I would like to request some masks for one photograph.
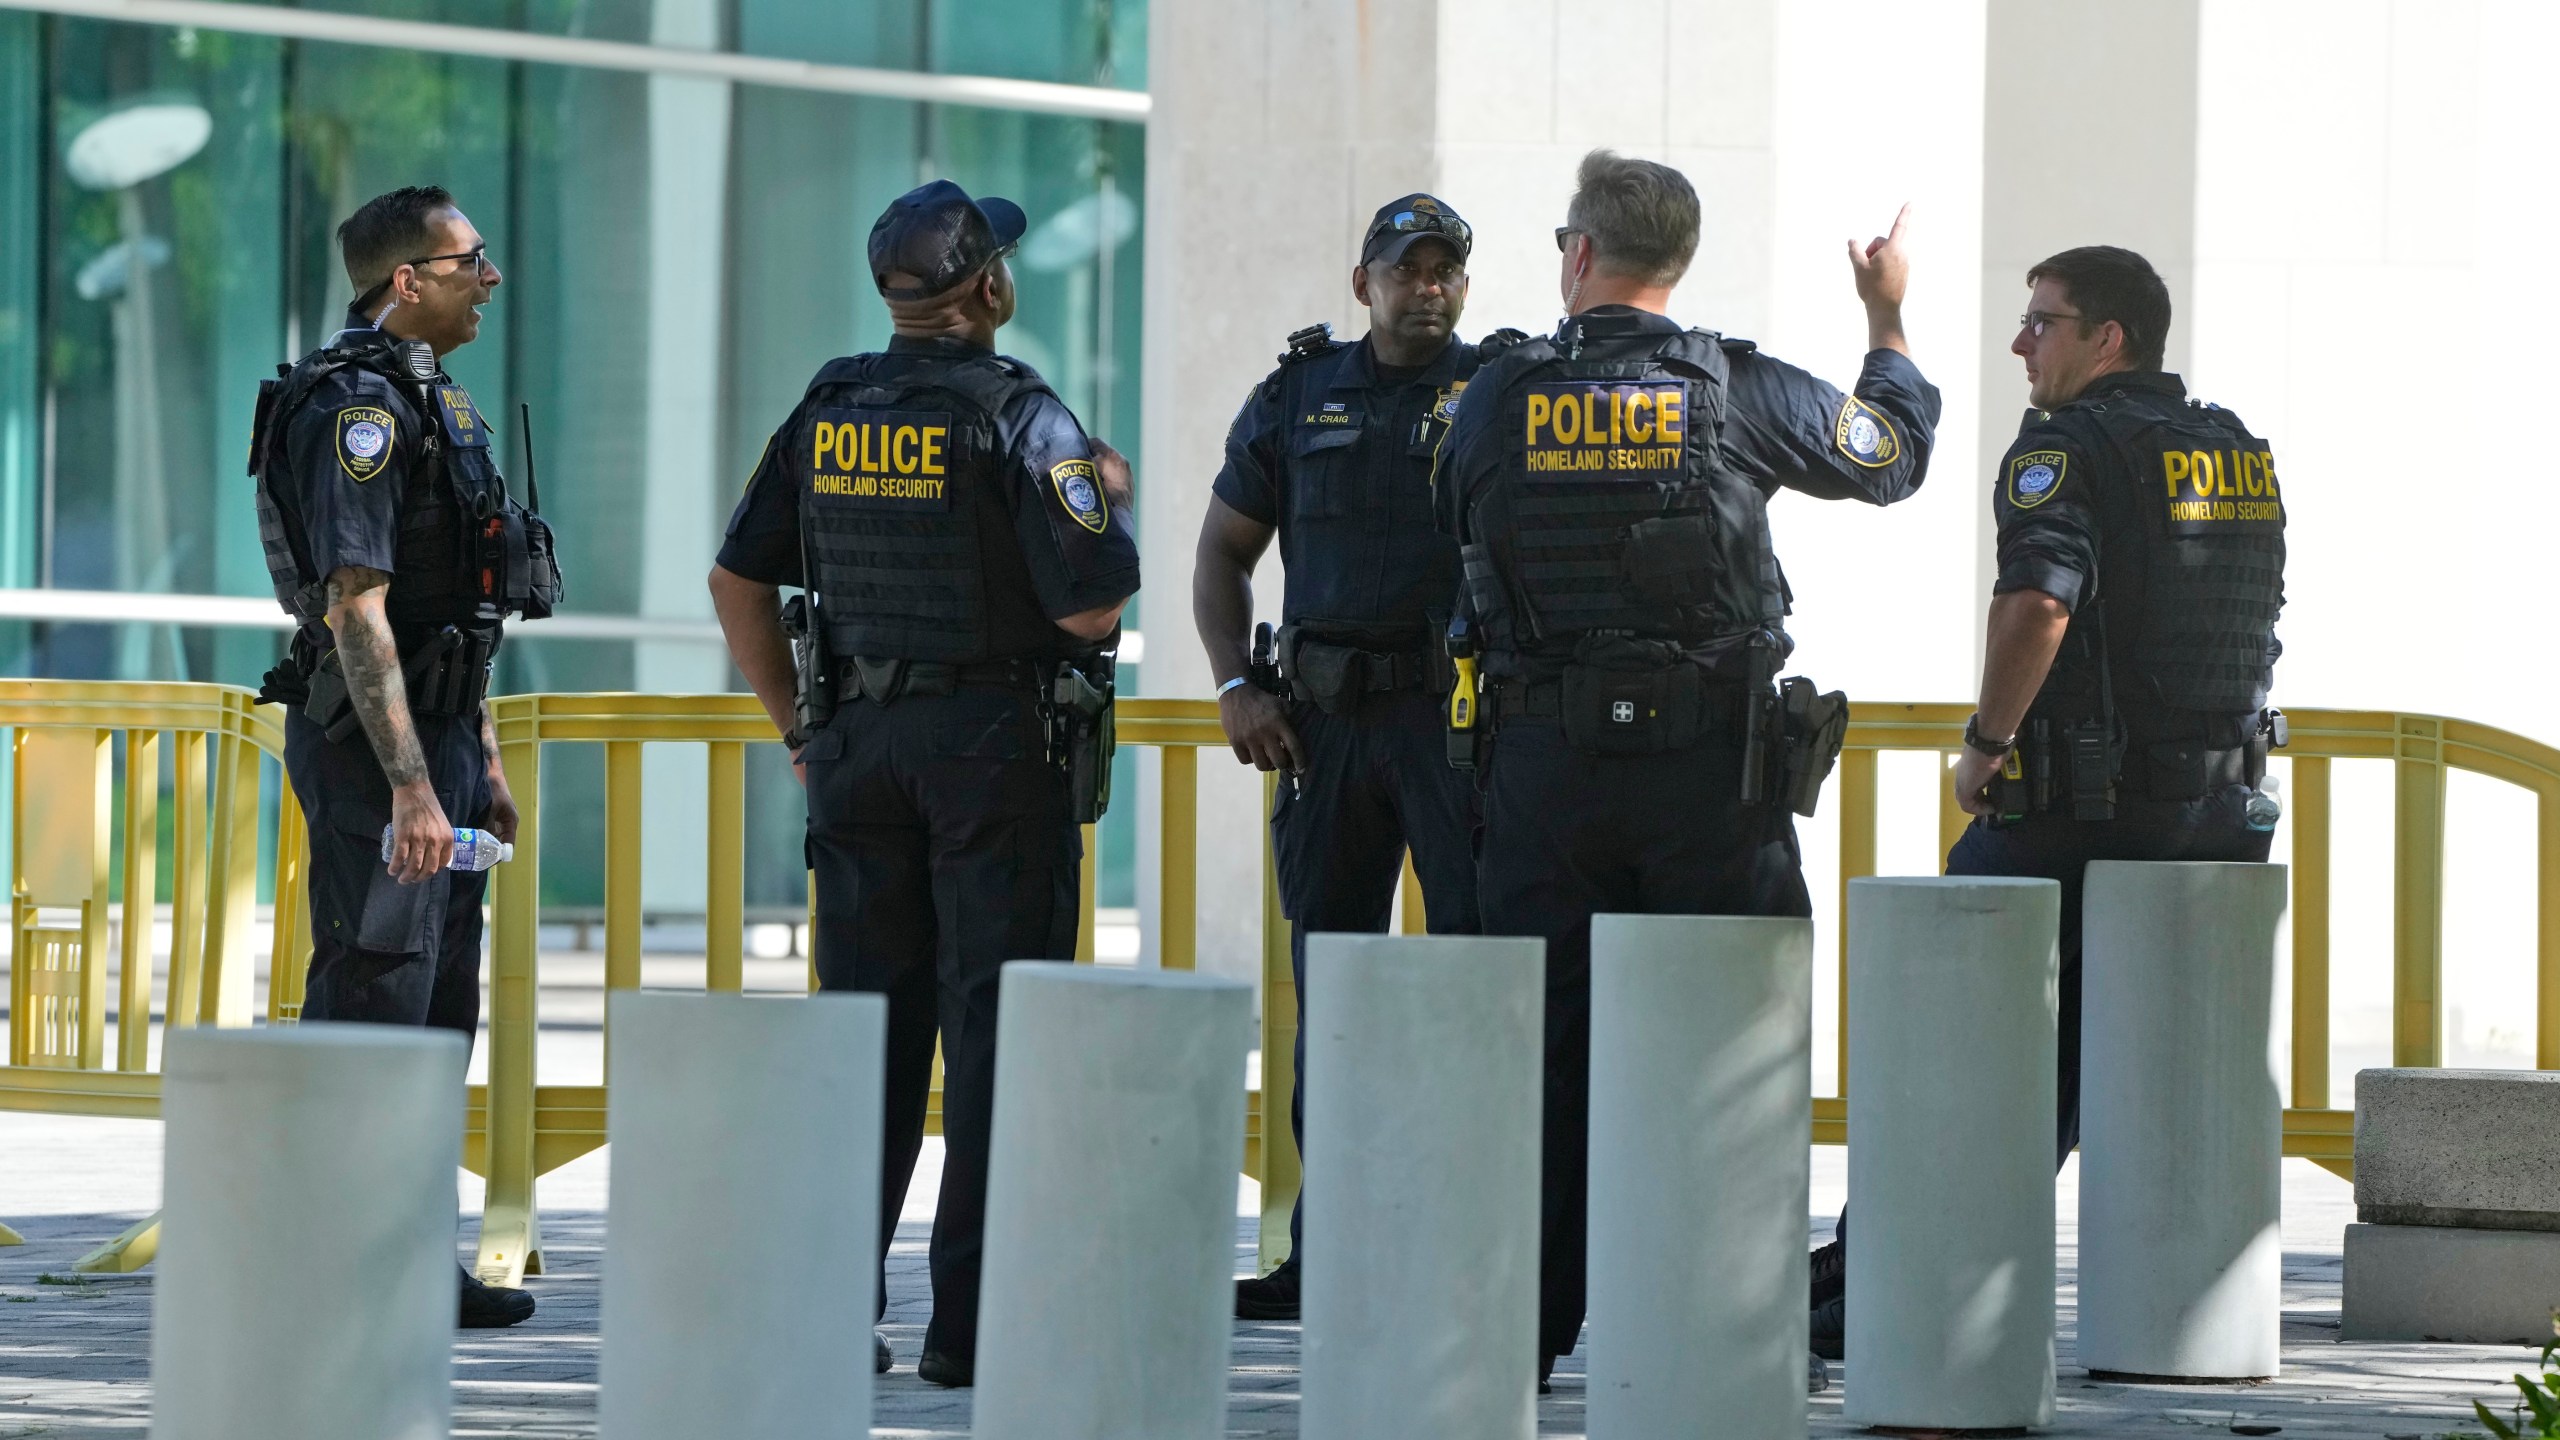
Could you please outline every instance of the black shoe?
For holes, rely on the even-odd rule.
[[[1807,1395],[1818,1395],[1824,1393],[1830,1386],[1830,1373],[1824,1358],[1819,1355],[1808,1355]]]
[[[884,1374],[889,1372],[893,1364],[893,1355],[884,1333],[875,1328],[874,1374]]]
[[[970,1388],[974,1383],[973,1366],[932,1350],[927,1350],[921,1355],[917,1368],[918,1377],[930,1383],[947,1388]]]
[[[1814,1250],[1810,1258],[1810,1305],[1816,1309],[1845,1292],[1846,1243],[1835,1239]]]
[[[1235,1317],[1255,1321],[1296,1321],[1301,1318],[1300,1273],[1293,1256],[1265,1277],[1239,1279],[1236,1283]]]
[[[1557,1357],[1552,1355],[1541,1355],[1538,1374],[1537,1393],[1543,1395],[1551,1393],[1551,1376]]]
[[[458,1327],[466,1329],[490,1329],[511,1327],[531,1317],[537,1308],[535,1299],[527,1290],[487,1286],[469,1271],[459,1268]]]
[[[1810,1326],[1810,1348],[1816,1356],[1826,1360],[1839,1361],[1844,1359],[1845,1339],[1845,1296],[1835,1296],[1812,1310]]]

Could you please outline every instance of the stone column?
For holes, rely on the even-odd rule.
[[[428,1440],[449,1430],[458,1265],[454,1174],[459,1166],[467,1043],[451,1031],[316,1022],[282,1029],[179,1029],[168,1036],[164,1069],[165,1205],[151,1341],[151,1434],[177,1440]]]
[[[886,1002],[880,995],[819,994],[800,999],[619,991],[609,999],[615,1063],[608,1119],[614,1163],[603,1275],[600,1434],[607,1440],[695,1440],[714,1435],[867,1436],[870,1411]]]
[[[2091,1372],[2190,1379],[2271,1377],[2279,1369],[2282,1296],[2281,1196],[2282,1098],[2273,1002],[2277,931],[2288,901],[2286,866],[2241,863],[2147,863],[2100,861],[2087,868],[2085,894],[2081,1149],[2078,1359]]]
[[[1118,970],[1018,960],[1004,966],[974,1421],[980,1440],[1214,1440],[1224,1434],[1236,1240],[1236,1169],[1243,1144],[1242,1074],[1253,1039],[1252,988],[1241,983],[1176,971]]]
[[[1850,884],[1849,964],[1849,1211],[1846,1420],[1859,1425],[1931,1430],[2020,1427],[2049,1423],[2054,1409],[2054,1186],[2058,885],[2048,880],[1967,877],[1862,879]]]
[[[1592,1061],[1589,1168],[1590,1431],[1595,1440],[1639,1440],[1690,1433],[1708,1416],[1718,1432],[1774,1439],[1804,1434],[1807,1259],[1811,921],[1791,918],[1609,915],[1595,916],[1592,937]]]
[[[1303,1431],[1332,1440],[1530,1440],[1535,1426],[1545,942],[1532,938],[1317,936],[1309,937],[1306,1229],[1326,1239],[1304,1262]]]

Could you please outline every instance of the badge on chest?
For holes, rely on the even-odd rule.
[[[436,387],[435,392],[439,423],[448,444],[457,449],[486,449],[489,445],[488,430],[484,420],[465,391],[460,386],[444,385]]]

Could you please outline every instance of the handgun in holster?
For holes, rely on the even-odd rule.
[[[1452,615],[1444,635],[1444,651],[1453,674],[1446,704],[1446,741],[1448,762],[1453,769],[1472,772],[1481,762],[1484,731],[1477,658],[1468,620],[1464,615]]]
[[[806,593],[790,597],[782,607],[781,622],[792,643],[795,679],[795,725],[804,735],[823,727],[832,719],[836,709],[835,664],[827,649],[824,624]]]
[[[1111,794],[1113,757],[1116,749],[1115,696],[1116,686],[1110,657],[1098,657],[1089,661],[1060,663],[1053,680],[1049,706],[1052,758],[1067,775],[1076,824],[1094,824],[1106,813]]]
[[[1289,697],[1289,688],[1278,661],[1276,634],[1270,622],[1262,622],[1257,625],[1246,675],[1249,683],[1265,692],[1284,699]]]
[[[1850,714],[1848,698],[1841,691],[1819,692],[1809,678],[1794,675],[1781,682],[1776,701],[1782,745],[1783,767],[1774,799],[1801,817],[1811,818],[1816,814],[1820,792],[1844,745]]]

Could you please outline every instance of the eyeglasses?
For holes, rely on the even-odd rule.
[[[2022,314],[2019,321],[2020,325],[2037,338],[2042,338],[2051,324],[2062,320],[2077,320],[2084,321],[2089,317],[2076,313],[2062,313],[2031,310]]]
[[[467,251],[413,258],[402,263],[414,266],[422,266],[448,260],[470,260],[475,273],[494,273],[495,267],[487,258],[487,246],[483,244]]]
[[[1582,232],[1577,227],[1567,226],[1559,226],[1554,229],[1554,234],[1557,247],[1560,253],[1567,249],[1568,237]]]
[[[1463,252],[1471,248],[1472,229],[1464,220],[1449,214],[1409,210],[1400,211],[1373,224],[1364,239],[1364,247],[1384,233],[1411,233],[1439,235],[1448,238]]]

